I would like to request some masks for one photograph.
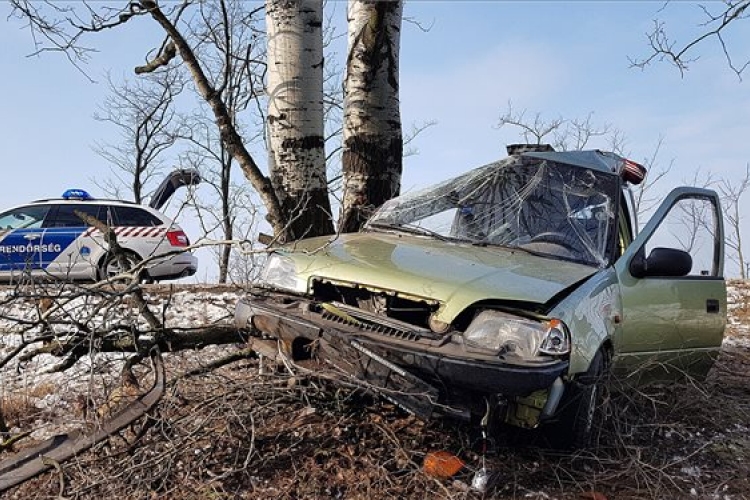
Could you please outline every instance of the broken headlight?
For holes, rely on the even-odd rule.
[[[486,310],[477,315],[464,333],[463,338],[468,345],[496,352],[500,354],[513,353],[525,359],[537,358],[540,354],[557,356],[570,353],[570,337],[566,327],[560,320],[554,319],[547,321],[541,322],[497,311]]]
[[[298,279],[294,262],[291,258],[279,253],[271,253],[268,256],[264,267],[260,275],[260,279],[261,283],[276,288],[301,293],[305,293],[307,290],[306,282],[302,280]]]

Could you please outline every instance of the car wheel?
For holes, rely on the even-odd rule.
[[[584,448],[592,444],[595,437],[599,435],[604,419],[603,404],[607,390],[606,377],[607,371],[606,356],[602,351],[598,351],[586,372],[567,385],[558,410],[558,417],[556,421],[546,426],[545,433],[549,442],[556,448],[573,449]]]
[[[131,269],[140,263],[141,261],[140,257],[133,252],[125,251],[124,255],[126,268],[123,266],[120,260],[113,253],[108,253],[102,261],[99,267],[98,274],[99,280],[110,280],[116,276]],[[138,281],[148,279],[147,271],[142,271]]]

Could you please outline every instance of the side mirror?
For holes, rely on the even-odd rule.
[[[692,258],[689,253],[682,250],[667,248],[660,248],[658,247],[653,249],[648,257],[644,259],[642,249],[631,261],[629,267],[630,274],[637,278],[641,278],[650,276],[669,277],[680,277],[685,276],[692,270]]]

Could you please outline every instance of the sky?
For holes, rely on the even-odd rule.
[[[661,140],[658,164],[674,166],[657,188],[664,192],[693,178],[697,170],[703,179],[709,171],[729,180],[740,179],[750,159],[750,83],[741,80],[729,69],[718,44],[711,39],[692,53],[699,58],[684,75],[666,63],[656,63],[642,70],[631,67],[630,59],[644,58],[650,53],[646,36],[657,17],[665,21],[669,34],[677,40],[688,40],[697,33],[704,17],[696,2],[619,1],[544,2],[407,0],[401,40],[400,85],[403,128],[434,121],[409,145],[419,152],[405,159],[402,190],[409,191],[504,157],[506,144],[521,141],[517,129],[497,126],[510,101],[514,109],[549,120],[557,118],[582,119],[591,114],[593,124],[615,126],[626,138],[625,152],[637,162],[650,157]],[[84,68],[86,76],[59,53],[34,54],[33,37],[19,20],[8,18],[9,5],[0,3],[0,110],[0,146],[3,152],[3,208],[40,198],[57,196],[69,187],[80,187],[100,195],[94,181],[110,174],[106,163],[93,149],[95,143],[116,140],[114,129],[92,118],[107,95],[106,74],[132,77],[132,68],[142,62],[148,49],[159,45],[163,36],[146,20],[98,35],[89,43],[97,48]],[[750,30],[734,29],[727,40],[738,60],[749,56]],[[345,2],[328,1],[326,11],[340,27],[345,25]],[[340,67],[344,64],[345,47],[332,54]],[[744,201],[745,212],[750,214],[750,193]],[[750,239],[750,221],[745,221],[744,231]],[[593,142],[590,146],[605,149],[609,144]],[[189,228],[191,220],[179,221]]]

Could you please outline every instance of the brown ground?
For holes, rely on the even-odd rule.
[[[177,380],[179,366],[169,374],[174,383],[140,439],[134,440],[143,423],[65,465],[62,493],[59,473],[48,473],[8,493],[5,498],[113,498],[218,499],[241,498],[418,498],[480,498],[468,489],[473,469],[481,466],[481,457],[474,451],[476,438],[468,428],[449,422],[424,423],[357,390],[341,388],[321,380],[282,373],[259,374],[257,360],[243,360],[209,374]],[[650,387],[642,393],[613,396],[607,407],[609,415],[599,446],[573,454],[549,451],[537,433],[506,432],[499,437],[497,453],[487,458],[487,467],[496,474],[496,484],[486,498],[572,499],[699,498],[726,500],[750,497],[750,338],[742,325],[750,324],[750,309],[745,293],[736,299],[730,333],[736,340],[728,342],[706,383]],[[426,452],[447,449],[467,462],[466,471],[451,479],[435,479],[421,472]]]

